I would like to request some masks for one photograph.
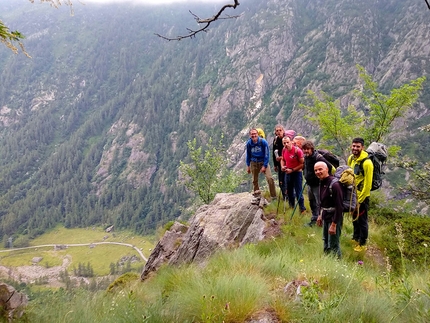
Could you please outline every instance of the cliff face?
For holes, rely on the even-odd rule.
[[[342,1],[302,0],[243,0],[237,10],[228,14],[240,14],[240,18],[220,21],[207,32],[187,41],[167,42],[153,35],[159,33],[173,36],[184,32],[193,22],[189,9],[205,17],[214,13],[213,5],[177,5],[153,7],[122,5],[75,5],[73,18],[68,8],[56,10],[41,5],[21,4],[5,0],[0,5],[4,21],[27,36],[24,43],[33,60],[14,55],[4,48],[0,49],[1,82],[0,95],[0,137],[1,218],[0,235],[19,233],[34,235],[60,221],[69,226],[101,223],[133,228],[142,233],[180,215],[189,195],[178,180],[177,164],[187,158],[186,142],[196,137],[200,143],[223,132],[229,147],[227,163],[241,169],[243,161],[243,146],[250,125],[261,125],[269,136],[275,124],[279,122],[309,138],[318,139],[318,129],[309,124],[299,106],[307,89],[322,90],[339,99],[343,108],[352,102],[351,91],[359,85],[356,64],[364,66],[385,91],[426,74],[429,69],[430,34],[427,22],[429,15],[424,4],[413,1],[377,0]],[[392,138],[421,159],[428,154],[427,139],[415,129],[430,122],[428,90],[426,86],[419,103],[398,126]],[[421,147],[410,142],[420,142]]]

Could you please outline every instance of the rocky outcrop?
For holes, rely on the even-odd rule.
[[[147,261],[145,266],[141,275],[142,280],[146,279],[150,273],[156,271],[163,264],[169,261],[181,243],[186,232],[187,232],[188,228],[184,225],[176,221],[173,226],[166,232],[160,241],[156,245]]]
[[[7,284],[0,282],[0,306],[5,315],[9,322],[16,318],[20,318],[24,311],[24,309],[28,303],[27,295],[17,291],[11,286]]]
[[[146,264],[141,276],[142,280],[146,279],[150,273],[155,271],[164,263],[175,265],[194,262],[201,263],[218,250],[233,247],[239,247],[247,243],[259,242],[269,235],[277,234],[278,230],[278,223],[273,220],[267,220],[264,216],[262,207],[267,203],[263,197],[260,204],[251,204],[252,196],[248,193],[233,194],[229,193],[217,194],[212,204],[201,206],[191,219],[188,227],[178,223],[174,224],[165,234],[155,247]]]

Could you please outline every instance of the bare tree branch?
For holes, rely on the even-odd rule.
[[[425,0],[425,1],[427,5],[428,9],[430,9],[430,5],[428,1],[429,0]]]
[[[234,4],[227,4],[222,7],[218,12],[218,13],[213,16],[209,18],[205,18],[203,19],[198,16],[189,10],[190,14],[194,16],[194,18],[198,24],[204,24],[201,28],[195,30],[187,28],[189,34],[177,36],[173,38],[168,37],[155,33],[155,35],[166,40],[181,40],[187,38],[193,38],[197,34],[201,32],[206,32],[211,23],[217,20],[238,18],[240,15],[233,16],[229,16],[221,17],[221,15],[227,8],[231,8],[235,9],[236,7],[240,5],[238,0],[234,0]]]

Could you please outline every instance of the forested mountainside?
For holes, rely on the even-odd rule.
[[[189,195],[178,180],[178,165],[187,155],[186,142],[196,137],[199,142],[224,133],[232,165],[240,164],[249,125],[261,125],[270,133],[276,123],[280,122],[308,137],[318,140],[318,131],[305,120],[299,105],[308,89],[323,90],[346,105],[350,99],[348,94],[357,86],[358,75],[355,65],[360,63],[386,91],[428,73],[430,45],[429,13],[421,1],[371,0],[267,0],[242,0],[240,6],[227,14],[241,15],[237,19],[217,21],[209,31],[183,41],[164,41],[153,33],[171,36],[187,33],[185,28],[196,25],[188,9],[201,16],[212,16],[219,8],[219,4],[192,4],[155,6],[75,4],[73,17],[67,7],[56,9],[26,1],[3,0],[0,4],[0,18],[13,30],[17,29],[27,37],[23,43],[32,58],[12,54],[7,48],[0,48],[0,218],[0,235],[4,239],[13,234],[35,235],[61,222],[70,227],[101,224],[133,229],[140,233],[148,232],[161,223],[179,216],[187,206]],[[404,147],[405,152],[423,159],[429,152],[429,138],[417,130],[418,126],[430,123],[430,94],[426,83],[421,99],[402,126],[397,128],[392,140]]]

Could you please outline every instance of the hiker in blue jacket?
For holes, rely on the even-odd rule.
[[[253,195],[257,196],[261,194],[258,181],[260,173],[264,173],[269,186],[270,195],[272,200],[276,199],[276,190],[273,178],[270,170],[269,161],[269,157],[270,153],[269,146],[266,140],[258,136],[258,131],[254,128],[249,131],[250,137],[246,144],[246,156],[247,174],[252,173],[253,183]]]

